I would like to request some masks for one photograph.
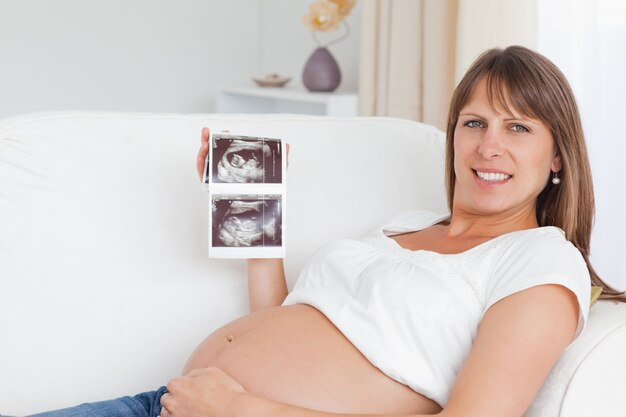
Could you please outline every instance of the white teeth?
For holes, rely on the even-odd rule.
[[[511,175],[504,174],[502,173],[488,173],[477,171],[476,170],[477,175],[482,179],[488,181],[502,181],[507,179],[511,177]]]

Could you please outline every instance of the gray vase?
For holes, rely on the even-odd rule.
[[[338,87],[341,81],[341,73],[337,62],[327,48],[323,47],[318,47],[312,54],[307,61],[304,67],[302,77],[303,83],[308,90],[314,92],[332,92]]]

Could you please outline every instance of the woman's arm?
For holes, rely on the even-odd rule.
[[[248,259],[247,263],[248,273],[248,288],[250,312],[258,311],[267,308],[281,305],[287,295],[287,287],[283,263],[283,259]]]
[[[579,307],[576,295],[564,286],[553,284],[545,284],[532,287],[507,296],[490,307],[481,320],[472,348],[456,379],[447,404],[442,414],[446,416],[463,417],[485,416],[496,417],[521,416],[529,407],[547,376],[565,349],[573,339],[578,324]]]

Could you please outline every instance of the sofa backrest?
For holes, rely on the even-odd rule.
[[[291,286],[304,262],[319,245],[336,238],[362,236],[399,212],[419,208],[442,212],[446,210],[443,183],[443,133],[430,126],[404,120],[384,118],[335,118],[277,115],[193,115],[60,112],[27,115],[0,121],[0,371],[0,410],[5,413],[26,413],[150,388],[178,374],[192,348],[210,331],[247,310],[245,264],[242,260],[207,259],[208,195],[202,190],[194,168],[202,126],[242,134],[281,138],[291,145],[287,193],[287,276]],[[24,369],[37,369],[40,374],[35,382]],[[32,398],[32,392],[48,392],[49,398]]]

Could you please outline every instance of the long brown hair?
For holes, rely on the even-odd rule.
[[[536,215],[539,226],[557,226],[563,230],[567,239],[578,248],[586,263],[590,274],[591,285],[603,288],[600,298],[626,302],[626,296],[605,283],[596,273],[589,260],[590,240],[595,208],[591,171],[579,112],[571,87],[560,70],[544,56],[521,46],[511,46],[503,50],[498,48],[486,51],[474,62],[456,88],[452,98],[448,116],[446,147],[446,182],[448,206],[452,210],[454,189],[456,178],[454,170],[454,134],[460,111],[466,105],[479,81],[485,78],[488,98],[492,106],[495,100],[510,112],[511,106],[528,117],[543,121],[550,129],[557,152],[561,159],[560,184],[555,186],[548,178],[545,187],[537,198]]]

